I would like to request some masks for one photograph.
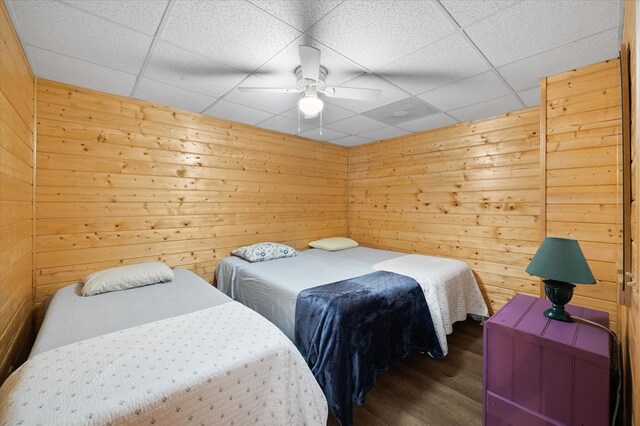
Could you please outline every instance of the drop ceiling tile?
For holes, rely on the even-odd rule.
[[[385,124],[361,115],[357,115],[328,125],[326,126],[331,129],[340,131],[349,134],[360,134],[369,131],[379,129],[386,126]]]
[[[417,0],[365,1],[345,1],[309,30],[308,34],[312,37],[369,69],[376,69],[440,38],[456,30],[442,15],[431,2]]]
[[[517,110],[522,108],[521,104],[517,100],[514,95],[508,95],[502,97],[479,103],[450,111],[447,113],[461,121],[466,121],[489,118],[509,112]]]
[[[257,68],[299,36],[300,32],[248,2],[240,1],[178,1],[162,34],[162,39],[169,42],[239,69],[253,70]]]
[[[590,35],[614,27],[618,26],[618,2],[614,0],[596,1],[566,1],[530,0],[521,2],[467,28],[466,32],[494,66],[499,66]]]
[[[322,120],[325,125],[337,121],[356,115],[351,111],[345,109],[331,103],[325,102],[324,108],[322,112]],[[298,116],[298,107],[296,106],[285,112],[282,115],[291,119],[297,120]],[[303,115],[301,115],[302,122],[310,122],[317,123],[320,117],[316,117],[309,119],[305,119]]]
[[[438,113],[439,111],[427,105],[414,97],[409,97],[402,100],[385,105],[375,109],[364,112],[362,115],[386,124],[392,126],[402,122],[411,121],[426,116]]]
[[[308,1],[303,4],[302,3],[288,0],[250,0],[254,5],[273,15],[297,29],[304,32],[338,5],[343,1],[341,0],[320,0]]]
[[[205,94],[210,96],[219,97],[225,94],[245,78],[247,74],[210,59],[163,42],[159,42],[147,65],[144,76],[148,78],[175,86]]]
[[[320,134],[320,128],[316,128],[311,130],[304,132],[298,135],[300,136],[316,140],[329,141],[342,138],[348,136],[345,133],[330,129],[326,128],[322,128],[322,134]]]
[[[398,124],[397,127],[404,129],[411,132],[418,132],[447,126],[456,123],[457,121],[449,116],[443,113],[437,114],[406,122]]]
[[[528,107],[532,107],[540,105],[540,87],[534,87],[534,88],[518,92],[519,96]]]
[[[371,140],[358,136],[347,136],[342,138],[336,139],[330,141],[331,143],[343,146],[353,146],[365,144],[371,142]]]
[[[281,116],[275,116],[259,123],[258,126],[260,127],[269,129],[285,133],[294,134],[298,134],[298,121],[296,120]],[[303,132],[316,128],[318,123],[314,122],[310,123],[302,121],[300,123],[300,131]]]
[[[31,46],[26,46],[25,50],[35,76],[62,82],[118,95],[129,96],[136,81],[135,75],[116,70],[44,50]]]
[[[131,73],[139,73],[153,38],[78,10],[66,4],[50,1],[13,1],[9,3],[17,22],[17,27],[22,43],[70,56],[75,58]]]
[[[523,90],[538,85],[541,77],[552,75],[586,65],[598,62],[618,56],[618,30],[614,28],[603,32],[544,52],[498,68],[499,72],[516,91]]]
[[[148,35],[154,35],[160,23],[167,6],[169,0],[64,0],[65,2],[85,11],[115,22]]]
[[[487,0],[479,1],[457,0],[440,0],[441,3],[461,27],[465,27],[475,22],[485,18],[503,9],[515,4],[516,0]]]
[[[204,111],[203,113],[210,116],[227,120],[254,125],[271,117],[269,113],[244,106],[223,100],[219,100],[216,104]]]
[[[409,133],[408,131],[392,126],[387,127],[371,131],[357,135],[371,140],[380,140],[392,138],[399,136],[405,135]]]
[[[294,70],[300,65],[299,48],[300,45],[305,45],[317,48],[321,51],[321,65],[325,67],[328,71],[326,82],[326,86],[337,86],[364,73],[364,69],[348,59],[329,48],[306,36],[301,36],[288,46],[272,58],[259,69],[259,77],[263,79],[274,87],[295,87],[296,81]]]
[[[462,107],[509,94],[510,90],[496,74],[493,70],[456,82],[422,94],[417,96],[432,105],[444,111]]]
[[[142,78],[135,94],[135,98],[168,106],[192,112],[199,113],[214,103],[216,98],[162,83],[156,81]]]
[[[413,94],[418,94],[465,78],[482,72],[490,68],[477,52],[460,34],[456,33],[448,37],[411,54],[384,67],[381,71],[382,75],[389,80]]]
[[[331,98],[325,97],[326,102],[360,113],[409,97],[407,93],[393,84],[374,74],[366,74],[342,84],[342,87],[368,88],[381,90],[381,96],[379,100],[375,101],[365,101],[337,98]]]
[[[225,99],[232,102],[267,111],[273,114],[280,114],[296,106],[301,95],[297,93],[290,94],[286,93],[270,93],[242,92],[236,89],[233,89],[223,97]],[[255,76],[251,76],[240,84],[241,87],[275,87],[269,82]]]

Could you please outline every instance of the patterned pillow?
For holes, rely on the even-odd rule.
[[[282,258],[292,257],[296,256],[296,250],[289,246],[283,244],[268,242],[258,243],[250,246],[246,246],[235,249],[231,252],[231,254],[242,258],[250,262],[256,262],[265,261]]]

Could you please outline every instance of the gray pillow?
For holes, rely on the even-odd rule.
[[[268,242],[264,242],[242,247],[233,250],[231,254],[242,258],[250,262],[259,262],[282,258],[292,257],[296,256],[296,250],[289,246],[283,244]]]
[[[164,263],[160,262],[147,262],[117,267],[93,273],[83,278],[82,296],[90,296],[113,291],[123,290],[131,288],[172,281],[174,275],[173,270]]]

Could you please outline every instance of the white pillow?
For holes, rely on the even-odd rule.
[[[357,247],[359,244],[355,241],[349,238],[341,237],[334,237],[332,238],[327,238],[311,242],[308,244],[310,247],[324,250],[329,251],[337,251]]]
[[[172,281],[174,275],[173,270],[164,263],[160,262],[146,262],[107,269],[90,274],[83,279],[82,296],[90,296],[108,292],[115,291],[144,286],[157,283],[161,283]]]

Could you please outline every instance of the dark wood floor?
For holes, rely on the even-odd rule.
[[[480,425],[482,421],[482,329],[478,322],[469,320],[454,324],[454,332],[448,337],[449,353],[444,359],[436,360],[417,354],[412,354],[406,359],[396,364],[387,372],[376,376],[376,384],[367,395],[366,402],[363,406],[354,405],[354,426],[376,426],[387,425],[391,426],[428,425]],[[331,414],[327,425],[334,426],[339,424]]]

